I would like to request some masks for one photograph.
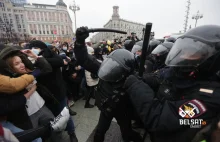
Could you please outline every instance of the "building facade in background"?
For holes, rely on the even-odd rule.
[[[28,33],[27,24],[24,8],[20,6],[14,6],[14,4],[9,0],[0,0],[0,40],[8,40],[10,39],[14,41],[21,39],[23,39],[23,40],[29,37]]]
[[[27,4],[27,0],[10,0],[13,4],[18,5],[22,5]]]
[[[24,5],[26,20],[27,18],[27,29],[30,35],[35,38],[41,40],[45,41],[60,40],[70,40],[73,36],[72,23],[71,19],[67,10],[67,5],[61,0],[60,0],[55,4],[57,5],[34,4]]]
[[[91,41],[95,43],[104,40],[108,40],[119,39],[121,36],[124,39],[128,36],[133,32],[135,32],[138,38],[142,38],[144,25],[139,23],[134,22],[127,20],[121,19],[119,15],[119,8],[118,6],[114,6],[113,9],[113,13],[112,17],[104,26],[104,28],[116,29],[124,31],[128,32],[127,33],[127,35],[115,33],[109,33],[105,32],[101,33],[102,32],[98,33],[91,38]]]
[[[57,1],[56,5],[35,4],[31,4],[17,5],[13,4],[10,0],[0,0],[0,39],[2,40],[9,39],[26,40],[30,38],[35,38],[39,40],[45,41],[60,40],[71,41],[73,36],[72,23],[71,19],[67,10],[67,5],[61,0]]]

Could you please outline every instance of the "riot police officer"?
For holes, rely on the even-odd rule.
[[[175,43],[176,39],[177,38],[171,37],[170,37],[166,39],[166,42],[170,42]]]
[[[165,67],[166,66],[165,63],[166,58],[173,45],[173,43],[171,42],[165,42],[163,43],[158,45],[151,53],[151,54],[146,63],[147,65],[146,73],[150,73],[155,72]]]
[[[170,66],[172,73],[169,79],[165,81],[159,81],[158,78],[150,76],[145,76],[144,81],[148,84],[146,84],[132,75],[127,78],[124,86],[131,99],[133,105],[136,109],[145,125],[145,127],[150,134],[153,142],[190,142],[195,140],[194,137],[201,129],[206,128],[209,130],[208,126],[216,121],[215,120],[219,118],[220,110],[220,83],[212,79],[212,78],[220,68],[219,64],[220,56],[220,26],[210,25],[195,28],[185,33],[182,37],[178,38],[168,55],[166,61],[166,65]],[[202,141],[203,139],[207,139],[205,134],[196,140]]]
[[[126,40],[124,43],[124,48],[129,51],[131,51],[135,43],[135,41],[133,40]]]
[[[85,39],[89,36],[88,29],[84,27],[82,27],[76,30],[76,39],[74,51],[77,59],[78,63],[82,66],[87,70],[94,74],[98,74],[99,78],[99,83],[96,89],[96,103],[98,107],[101,111],[99,120],[95,134],[94,138],[94,142],[103,142],[105,134],[109,127],[113,118],[116,118],[117,122],[119,125],[121,130],[122,136],[125,142],[133,141],[136,142],[140,142],[143,140],[139,134],[132,130],[131,125],[131,120],[128,114],[129,101],[128,96],[124,93],[123,85],[125,80],[129,75],[133,73],[135,61],[134,54],[124,49],[118,49],[114,51],[109,55],[107,57],[102,63],[97,62],[93,57],[88,55],[86,46],[85,45]]]
[[[161,45],[161,41],[154,39],[155,40],[151,40],[149,44],[149,51],[152,52],[160,43]]]

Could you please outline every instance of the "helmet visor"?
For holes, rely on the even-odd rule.
[[[124,78],[125,75],[124,75],[126,71],[120,64],[111,58],[106,58],[101,65],[100,70],[99,68],[98,74],[99,78],[100,78],[105,81],[110,82],[117,82]]]
[[[151,54],[158,55],[162,55],[168,52],[168,49],[164,46],[161,44],[159,45],[153,50]]]
[[[134,45],[131,52],[135,54],[136,52],[141,51],[142,51],[142,47],[138,45]]]
[[[169,66],[192,66],[197,67],[210,57],[217,52],[214,46],[212,46],[194,39],[190,38],[178,38],[173,47],[169,53],[166,59],[165,64]]]

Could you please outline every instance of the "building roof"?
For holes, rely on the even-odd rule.
[[[43,4],[33,3],[31,4],[33,5],[44,6],[55,7],[56,5]]]
[[[67,5],[62,1],[64,0],[59,0],[56,4],[56,5],[61,6],[67,7]]]
[[[104,26],[104,27],[108,25],[112,20],[109,20]]]
[[[144,26],[144,24],[139,23],[127,20],[123,19],[118,19],[121,21],[128,22],[129,23],[136,24]]]
[[[135,24],[143,26],[146,26],[143,24],[139,23],[127,20],[123,19],[121,19],[121,18],[117,20],[122,21],[129,23]],[[104,26],[104,27],[108,25],[112,20],[111,18]]]

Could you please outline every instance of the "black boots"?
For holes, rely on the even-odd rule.
[[[86,103],[84,107],[87,108],[93,108],[95,106],[88,103]]]
[[[71,116],[75,116],[77,113],[74,111],[70,109],[69,108],[69,112]]]
[[[75,133],[71,133],[73,134],[69,134],[70,138],[70,142],[78,142],[78,140]]]

